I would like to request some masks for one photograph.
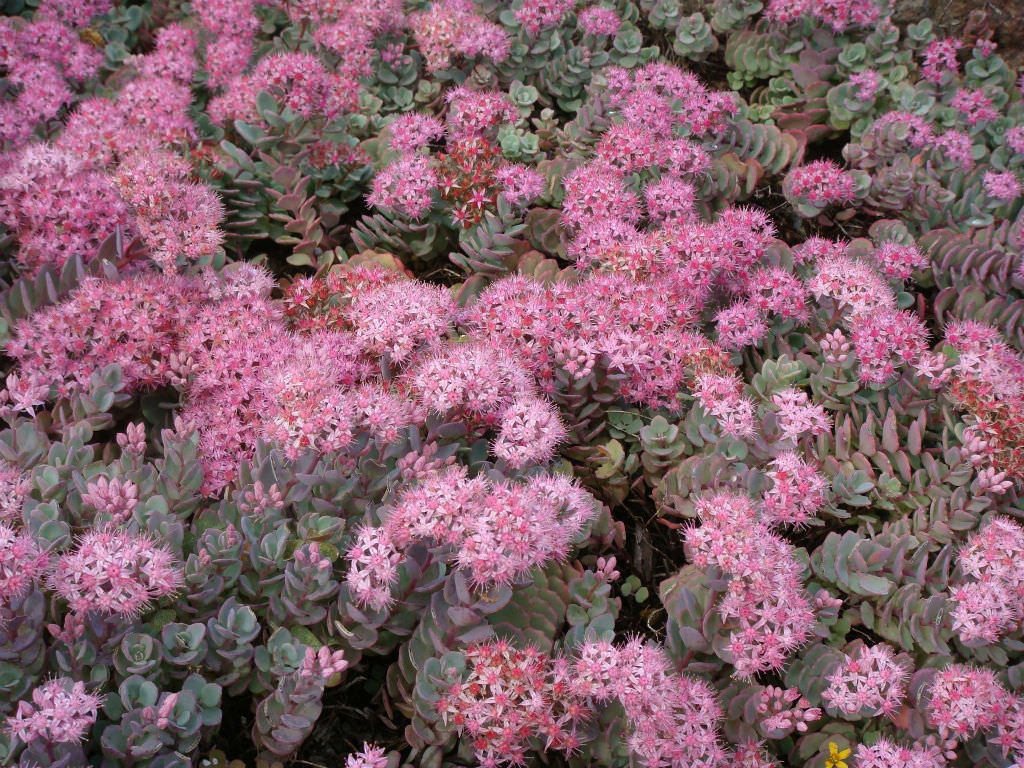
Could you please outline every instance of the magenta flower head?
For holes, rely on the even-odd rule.
[[[930,724],[937,729],[942,737],[966,740],[980,731],[993,727],[1010,710],[1015,697],[1000,684],[994,672],[988,669],[961,664],[952,664],[937,672],[928,690],[928,702],[927,713]]]
[[[567,434],[555,407],[545,400],[530,396],[518,398],[512,402],[502,417],[499,435],[492,446],[492,453],[516,470],[531,464],[542,464],[551,460],[558,444],[565,440]]]
[[[394,149],[404,153],[416,151],[443,137],[445,132],[444,124],[437,118],[431,115],[413,112],[401,115],[390,124],[390,145]]]
[[[373,180],[372,191],[366,198],[370,205],[393,210],[412,219],[420,219],[427,214],[432,204],[434,191],[438,188],[438,179],[437,172],[429,158],[421,155],[408,155],[382,169]]]
[[[172,594],[183,585],[183,573],[169,550],[155,543],[146,536],[109,528],[87,532],[79,541],[77,548],[60,555],[49,577],[49,586],[68,602],[70,609],[78,614],[92,611],[133,619],[146,610],[154,599]]]
[[[879,739],[871,746],[859,745],[856,752],[855,765],[859,768],[943,768],[946,764],[946,760],[940,748],[936,746],[917,743],[909,746],[904,746],[883,737]]]
[[[82,740],[90,727],[95,723],[98,709],[102,703],[103,696],[87,693],[84,682],[74,681],[67,677],[50,680],[33,690],[31,703],[27,701],[20,701],[15,714],[10,717],[6,725],[8,732],[25,742],[41,740],[53,743],[73,743]]]
[[[26,533],[19,533],[13,528],[0,521],[0,605],[17,599],[27,592],[35,580],[45,573],[49,563],[49,555],[41,549],[32,537]]]
[[[363,750],[349,755],[346,759],[345,768],[387,768],[388,760],[384,748],[364,742]]]
[[[830,685],[821,696],[827,704],[848,716],[872,717],[883,715],[892,718],[897,714],[906,693],[905,681],[909,674],[905,666],[897,662],[892,650],[888,645],[881,644],[873,646],[863,645],[853,656],[848,656],[828,678]]]

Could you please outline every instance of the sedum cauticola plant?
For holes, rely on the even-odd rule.
[[[962,28],[900,13],[881,0],[720,0],[696,5],[678,0],[197,0],[191,3],[44,0],[5,4],[0,47],[0,766],[276,768],[290,763],[375,768],[560,764],[614,768],[1009,768],[1024,765],[1024,294],[1024,84],[1012,48],[978,13]]]

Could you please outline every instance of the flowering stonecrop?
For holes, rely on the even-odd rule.
[[[379,768],[566,763],[613,768],[1005,768],[1024,764],[1024,505],[1024,79],[1011,66],[1019,46],[987,4],[961,30],[881,0],[722,0],[701,4],[648,0],[198,0],[188,3],[9,2],[0,26],[0,341],[0,765],[125,768],[300,763]],[[678,65],[690,60],[725,91]]]

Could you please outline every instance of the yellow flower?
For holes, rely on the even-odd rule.
[[[848,764],[844,761],[852,754],[849,748],[841,750],[835,742],[829,742],[829,755],[825,763],[825,768],[848,768]]]

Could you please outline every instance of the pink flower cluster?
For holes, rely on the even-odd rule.
[[[359,84],[351,77],[327,69],[315,54],[298,52],[272,53],[259,61],[251,73],[238,75],[229,82],[223,94],[211,100],[208,108],[211,119],[221,125],[239,120],[258,125],[267,125],[257,109],[256,96],[265,91],[275,98],[280,107],[306,118],[320,117],[328,121],[357,108]]]
[[[959,89],[951,102],[951,106],[963,116],[968,126],[973,126],[994,120],[1000,116],[1000,112],[995,106],[990,98],[983,89]]]
[[[1012,202],[1021,196],[1024,188],[1017,174],[1012,171],[997,172],[988,170],[983,177],[983,185],[986,195],[990,198],[1001,203]]]
[[[118,228],[127,229],[130,219],[129,212],[115,185],[108,175],[85,165],[77,153],[43,144],[29,145],[0,177],[0,220],[18,239],[17,260],[22,271],[30,276],[49,263],[59,267],[76,254],[87,260],[94,255],[102,241]]]
[[[927,713],[930,724],[937,729],[943,738],[951,737],[966,740],[978,733],[999,726],[1003,730],[1015,720],[1016,698],[1000,684],[992,670],[961,664],[952,664],[936,673],[928,689],[928,702]]]
[[[213,255],[221,245],[224,235],[220,228],[224,215],[223,206],[214,191],[208,186],[190,181],[191,169],[186,160],[170,152],[158,151],[135,155],[124,160],[113,175],[114,181],[134,217],[135,228],[149,247],[149,256],[167,273],[176,273],[180,259],[193,263]]]
[[[769,686],[761,690],[757,706],[757,713],[761,719],[759,725],[762,732],[774,738],[778,738],[794,731],[801,733],[807,732],[809,723],[817,721],[822,715],[822,710],[817,707],[812,707],[809,701],[803,696],[797,687],[785,689]]]
[[[96,612],[116,615],[129,619],[136,617],[149,606],[154,599],[173,594],[183,585],[183,573],[168,549],[145,536],[112,529],[95,529],[84,534],[74,549],[59,556],[49,576],[48,586],[67,602],[70,610],[76,613]]]
[[[533,475],[524,483],[490,481],[483,477],[469,478],[464,467],[458,465],[428,476],[402,490],[395,502],[382,511],[383,526],[361,528],[347,555],[350,565],[347,580],[357,600],[378,610],[388,607],[402,551],[418,540],[452,548],[458,565],[468,571],[474,584],[485,586],[507,583],[525,575],[533,566],[565,557],[573,540],[598,510],[594,499],[570,479],[556,475]]]
[[[904,746],[883,737],[878,739],[872,746],[858,745],[855,765],[859,768],[943,768],[946,764],[946,759],[938,747],[916,744]]]
[[[738,494],[723,492],[697,499],[696,507],[701,526],[688,529],[685,535],[687,551],[697,568],[715,567],[729,579],[727,590],[719,603],[719,614],[731,632],[726,652],[738,675],[747,678],[764,671],[780,668],[788,655],[807,641],[816,619],[800,577],[801,570],[788,543],[772,531],[770,525],[759,513],[751,500]]]
[[[773,523],[781,525],[786,524],[798,526],[809,524],[814,518],[816,513],[825,505],[825,495],[829,485],[827,479],[795,452],[785,452],[773,459],[765,476],[773,483],[764,493],[762,499],[765,514]]]
[[[346,759],[345,768],[387,768],[388,760],[384,748],[366,743],[364,743],[363,749],[359,752],[349,755]]]
[[[57,118],[62,109],[76,98],[72,87],[95,76],[103,61],[103,53],[80,39],[75,30],[60,19],[37,12],[35,19],[27,24],[17,17],[9,16],[0,21],[0,36],[3,40],[0,50],[0,66],[6,67],[9,84],[19,91],[12,100],[0,101],[0,141],[10,144],[8,149],[22,146],[30,139],[37,124]]]
[[[856,87],[855,95],[857,99],[867,102],[873,100],[882,84],[882,77],[875,71],[870,69],[866,69],[852,74],[848,77],[849,84]]]
[[[739,438],[753,437],[757,433],[755,405],[751,399],[743,393],[743,383],[737,376],[727,376],[711,373],[702,373],[697,376],[694,396],[703,409],[717,420],[724,435]]]
[[[881,7],[872,0],[769,0],[764,12],[767,18],[780,23],[790,23],[797,20],[802,16],[810,16],[829,26],[836,32],[842,32],[853,26],[863,27],[873,25],[880,19]]]
[[[473,646],[464,651],[468,667],[460,678],[441,684],[439,699],[433,704],[442,723],[468,737],[474,748],[476,759],[481,768],[494,768],[499,765],[524,765],[531,739],[542,740],[548,749],[572,752],[580,745],[578,730],[592,714],[573,693],[569,663],[563,659],[552,660],[530,645],[520,650],[503,641],[495,641],[487,644]]]
[[[480,13],[472,0],[434,0],[426,10],[415,12],[409,18],[409,28],[417,45],[425,58],[427,69],[432,72],[448,69],[455,57],[475,58],[480,55],[499,64],[508,57],[511,42],[506,32],[501,26],[490,21]]]
[[[1021,602],[1024,597],[1024,576],[1021,572],[1020,563],[1024,553],[1024,529],[1015,521],[1006,517],[994,517],[981,531],[974,533],[958,554],[958,563],[963,574],[973,580],[953,588],[951,592],[955,607],[952,613],[954,630],[958,632],[961,640],[970,645],[996,642],[1004,635],[1016,628],[1021,618]]]
[[[631,750],[647,768],[670,766],[674,768],[721,768],[731,758],[720,745],[718,728],[722,713],[712,688],[704,681],[675,673],[662,647],[636,639],[618,647],[607,642],[591,641],[581,645],[571,671],[571,684],[573,692],[597,703],[619,701],[632,729],[627,742]]]
[[[577,0],[520,0],[519,8],[514,11],[514,17],[528,35],[535,36],[544,29],[558,25],[565,16],[575,8]]]
[[[36,580],[45,574],[49,567],[50,561],[49,555],[43,551],[29,533],[20,532],[5,523],[0,522],[0,607],[19,599],[30,589]]]
[[[831,417],[826,413],[823,406],[812,402],[805,391],[790,388],[779,391],[771,396],[772,404],[777,408],[776,419],[783,438],[796,442],[804,435],[816,436],[828,432],[832,425]]]
[[[83,739],[92,725],[96,722],[97,712],[103,700],[102,696],[86,692],[85,683],[64,677],[48,681],[33,690],[31,703],[25,700],[19,701],[17,710],[7,721],[5,730],[25,742],[40,740],[52,743],[74,743]]]
[[[890,279],[905,280],[911,277],[915,272],[926,268],[930,263],[928,257],[920,252],[916,245],[907,245],[894,242],[884,242],[877,246],[871,254],[871,259],[875,262],[886,277]]]
[[[946,75],[955,75],[959,69],[957,58],[957,52],[964,46],[960,40],[950,38],[932,40],[922,54],[923,63],[922,68],[922,75],[925,80],[938,84],[942,82]]]
[[[927,329],[917,316],[897,309],[895,293],[882,276],[866,263],[842,253],[818,259],[816,273],[807,286],[818,299],[831,299],[840,307],[850,310],[842,319],[851,332],[853,346],[860,363],[860,379],[867,384],[878,385],[891,381],[899,369],[916,363],[927,350]],[[924,265],[924,259],[914,250],[884,245],[875,251],[882,267],[897,277],[914,265]]]
[[[899,663],[889,645],[881,644],[873,646],[863,645],[835,669],[828,677],[829,686],[821,695],[827,704],[847,716],[868,717],[885,716],[893,719],[898,713],[906,694],[906,680],[909,674],[905,663]]]
[[[785,182],[791,195],[798,201],[806,201],[815,206],[822,207],[832,204],[842,204],[851,202],[855,196],[855,179],[850,173],[846,172],[833,160],[821,159],[795,168],[788,174]]]

